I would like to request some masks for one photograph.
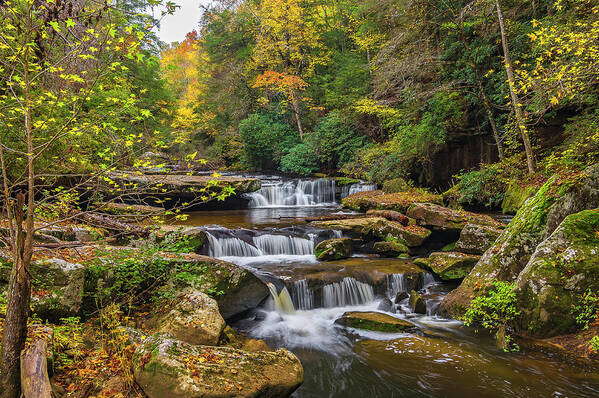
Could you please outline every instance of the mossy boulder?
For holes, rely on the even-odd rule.
[[[375,253],[385,257],[397,257],[404,254],[408,254],[409,250],[407,246],[400,242],[393,241],[385,242],[378,242],[374,243],[373,250]]]
[[[410,292],[409,301],[409,306],[411,310],[415,313],[422,314],[426,314],[426,303],[424,299],[417,291],[413,290]]]
[[[566,217],[557,229],[537,247],[529,262],[518,276],[516,289],[518,305],[521,310],[520,326],[524,330],[538,337],[550,337],[575,331],[579,326],[576,322],[576,313],[573,306],[582,305],[584,295],[588,292],[599,294],[599,209],[579,212]]]
[[[473,224],[467,224],[461,232],[459,240],[455,245],[455,251],[471,254],[481,255],[492,246],[502,232],[501,230],[493,227]]]
[[[335,321],[336,324],[347,327],[372,331],[390,333],[415,332],[419,330],[415,324],[405,320],[396,318],[390,315],[376,312],[347,312]]]
[[[37,261],[32,264],[30,269],[33,280],[31,304],[34,313],[42,319],[57,323],[60,319],[78,315],[82,305],[84,285],[85,269],[81,264],[71,263],[61,259],[55,258]]]
[[[382,190],[385,194],[390,194],[408,191],[413,188],[402,178],[396,178],[390,180],[384,181],[383,185]]]
[[[332,239],[324,241],[318,244],[315,248],[315,254],[318,259],[322,261],[326,261],[343,259],[351,257],[353,251],[352,244],[352,240],[349,238],[340,238],[338,239]]]
[[[527,200],[511,222],[498,238],[491,248],[487,250],[470,274],[464,280],[460,286],[445,297],[440,306],[441,313],[453,316],[459,316],[463,314],[475,294],[484,294],[486,290],[496,280],[513,282],[527,264],[539,244],[553,233],[561,222],[570,214],[599,207],[599,164],[588,168],[583,172],[565,176],[555,175],[542,186],[533,197]]]
[[[358,192],[343,199],[342,204],[344,208],[360,211],[375,210],[391,210],[404,213],[413,203],[435,203],[442,204],[444,199],[439,195],[433,194],[422,189],[416,189],[414,188],[408,191],[387,194],[380,190],[374,191]]]
[[[180,398],[265,397],[288,397],[303,383],[303,368],[296,356],[284,349],[273,351],[248,352],[228,347],[215,347],[189,344],[158,335],[144,338],[136,350],[133,359],[133,372],[135,380],[148,398]]]
[[[314,222],[313,225],[321,228],[338,230],[346,232],[352,236],[359,237],[366,241],[387,240],[389,241],[394,240],[405,244],[410,247],[420,246],[430,235],[432,232],[425,228],[413,225],[405,226],[398,222],[392,221],[379,217],[366,217],[362,218]]]
[[[460,232],[467,224],[471,224],[495,227],[496,228],[503,228],[502,224],[488,216],[460,210],[455,210],[434,204],[428,203],[419,203],[411,206],[408,210],[406,214],[409,218],[415,219],[417,224],[431,229],[443,231],[451,231]]]
[[[409,225],[409,218],[401,213],[396,211],[390,210],[367,210],[367,216],[374,217],[381,217],[391,221],[395,221],[405,226]]]
[[[428,258],[418,259],[413,262],[417,265],[429,269],[443,280],[446,281],[452,281],[464,279],[469,274],[480,258],[480,256],[467,254],[458,252],[436,252],[431,254]]]
[[[535,194],[538,190],[540,186],[534,185],[523,185],[519,183],[511,183],[506,191],[501,205],[502,211],[505,214],[514,214],[522,207],[526,200]]]
[[[199,345],[217,345],[224,329],[226,325],[224,320],[219,312],[219,308],[216,300],[203,293],[193,289],[185,289],[176,297],[171,302],[167,309],[158,309],[157,313],[160,313],[156,320],[157,325],[155,330],[160,333],[165,333],[176,339],[190,344]]]

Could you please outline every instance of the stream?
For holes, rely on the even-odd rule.
[[[339,212],[339,196],[375,188],[364,183],[338,189],[333,180],[285,180],[271,178],[264,180],[261,191],[248,195],[250,209],[191,213],[186,224],[204,227],[209,234],[208,255],[232,262],[252,270],[264,281],[270,284],[271,296],[262,307],[233,322],[232,326],[249,337],[263,339],[273,348],[285,347],[296,354],[304,366],[305,380],[293,397],[341,397],[345,398],[390,397],[599,397],[599,375],[545,354],[525,351],[506,353],[496,348],[494,341],[487,333],[464,327],[460,322],[437,317],[436,309],[445,294],[456,286],[438,281],[431,274],[418,271],[415,278],[411,259],[380,258],[359,254],[345,260],[319,263],[313,253],[315,245],[324,240],[341,236],[340,232],[320,230],[302,222],[301,218]],[[346,311],[380,311],[379,306],[386,298],[394,302],[390,315],[408,320],[419,326],[423,332],[391,334],[344,328],[333,322]],[[426,315],[411,313],[406,298],[394,303],[398,293],[418,289],[427,302]]]

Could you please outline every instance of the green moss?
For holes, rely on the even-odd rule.
[[[508,188],[504,195],[504,197],[501,206],[503,214],[514,214],[521,208],[525,201],[536,193],[539,187],[535,185],[522,186],[521,184],[517,183],[511,183]]]
[[[336,183],[336,185],[341,187],[355,184],[360,183],[360,180],[346,177],[337,177],[336,179],[335,177]]]
[[[442,249],[443,252],[451,252],[455,250],[455,247],[457,242],[452,242],[452,243],[445,245]]]
[[[334,322],[340,325],[357,329],[367,330],[371,331],[391,333],[405,332],[409,332],[417,330],[416,326],[410,322],[396,318],[386,314],[371,312],[348,312]]]
[[[382,190],[384,193],[389,194],[404,192],[410,190],[411,186],[405,180],[401,178],[396,178],[394,179],[388,180],[384,182]]]

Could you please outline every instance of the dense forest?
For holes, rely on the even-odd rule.
[[[198,4],[196,21],[181,42],[165,43],[160,39],[160,23],[182,11],[175,2],[158,0],[0,0],[0,398],[266,397],[397,398],[599,396],[599,0],[217,0]]]

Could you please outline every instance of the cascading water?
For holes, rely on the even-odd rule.
[[[390,299],[393,300],[399,292],[407,292],[407,286],[405,278],[405,274],[393,274],[387,276],[387,294]]]
[[[308,287],[307,281],[305,279],[294,282],[292,290],[292,295],[293,301],[297,308],[301,310],[310,310],[314,308],[314,295],[312,291]]]
[[[208,232],[209,248],[209,255],[216,258],[232,256],[237,257],[253,257],[261,255],[260,251],[255,247],[244,241],[235,237],[221,238],[217,238]]]
[[[261,254],[262,255],[282,255],[286,254],[293,255],[311,255],[314,251],[314,241],[297,237],[280,235],[262,235],[253,238],[253,242]]]
[[[374,292],[372,286],[358,281],[350,277],[346,277],[341,282],[323,286],[323,304],[326,308],[350,306],[355,306],[371,302],[374,300]]]
[[[348,196],[359,192],[372,191],[377,190],[377,185],[375,184],[357,183],[358,184],[354,184],[347,186],[342,187],[341,196],[343,198]]]
[[[286,287],[283,288],[279,294],[276,288],[272,283],[268,283],[267,285],[270,291],[270,293],[274,301],[275,310],[280,313],[291,314],[295,314],[295,309],[290,295]]]
[[[294,206],[319,206],[332,205],[336,203],[335,198],[336,187],[335,180],[329,179],[320,179],[318,180],[303,180],[282,182],[272,185],[267,185],[255,192],[246,195],[250,198],[249,208],[255,208],[281,207]]]

